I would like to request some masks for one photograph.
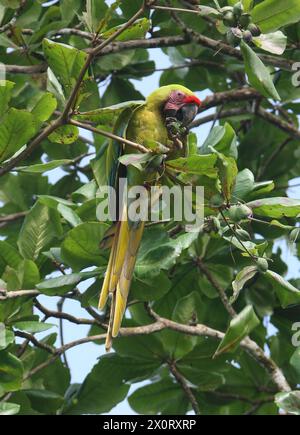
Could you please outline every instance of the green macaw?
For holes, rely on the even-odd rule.
[[[186,136],[188,132],[188,127],[198,112],[201,101],[188,89],[180,85],[175,84],[159,88],[148,97],[145,104],[134,111],[128,125],[126,132],[126,138],[147,148],[150,143],[158,143],[168,148],[167,159],[185,155],[186,145]],[[119,219],[108,233],[108,238],[112,239],[110,243],[111,249],[109,260],[99,300],[99,309],[103,309],[110,293],[112,294],[110,319],[107,333],[106,346],[107,351],[111,348],[112,338],[118,335],[125,309],[138,251],[141,241],[145,225],[145,221],[131,222],[127,215],[127,205],[123,204],[122,219]],[[130,164],[127,169],[128,190],[133,185],[154,185],[160,175],[158,168],[149,171],[140,171]],[[136,149],[126,145],[123,154],[137,153]]]

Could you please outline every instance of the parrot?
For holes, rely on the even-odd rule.
[[[131,141],[147,147],[150,142],[164,145],[168,150],[167,159],[186,155],[186,137],[188,133],[188,127],[197,114],[201,103],[200,99],[191,91],[185,87],[177,84],[160,87],[148,96],[144,104],[133,111],[124,136]],[[134,270],[139,247],[141,243],[145,225],[145,221],[132,222],[128,219],[127,212],[128,205],[124,204],[120,213],[121,219],[114,223],[105,235],[106,239],[110,239],[109,245],[111,249],[99,300],[99,310],[103,310],[111,293],[110,315],[105,346],[108,352],[112,345],[112,339],[118,335],[122,320],[126,309],[126,305]],[[148,171],[140,171],[132,165],[128,165],[125,170],[129,188],[134,185],[144,186],[154,183],[159,173],[158,168]],[[124,145],[123,154],[136,153],[136,150],[129,145]]]

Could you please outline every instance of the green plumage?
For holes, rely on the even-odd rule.
[[[117,336],[126,307],[127,299],[135,265],[136,259],[144,228],[144,222],[138,222],[133,225],[128,219],[127,211],[127,207],[125,204],[122,212],[123,220],[115,224],[115,228],[110,257],[99,301],[99,308],[103,309],[109,294],[112,293],[111,311],[106,343],[106,348],[108,351],[111,347],[113,337]],[[168,147],[172,148],[172,141],[168,138],[168,133],[163,116],[163,106],[168,99],[172,91],[180,91],[189,96],[194,95],[191,91],[184,87],[179,85],[169,85],[158,89],[147,98],[145,104],[134,111],[129,121],[126,133],[126,138],[134,142],[147,147],[147,143],[152,142],[157,142]],[[155,171],[141,171],[130,165],[127,168],[128,189],[135,185],[143,186],[147,181],[147,184],[155,184],[159,173]],[[124,150],[124,154],[137,153],[136,149],[127,145]],[[168,157],[173,157],[174,153],[171,151]]]

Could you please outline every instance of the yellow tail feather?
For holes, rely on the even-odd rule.
[[[136,261],[137,254],[140,244],[144,229],[144,222],[142,222],[137,229],[131,229],[129,235],[129,239],[120,277],[118,282],[116,294],[116,301],[112,334],[113,338],[117,336],[121,325],[122,320],[125,310],[131,282]]]

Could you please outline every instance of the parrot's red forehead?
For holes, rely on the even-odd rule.
[[[201,105],[201,100],[194,95],[186,95],[184,99],[184,103],[188,104],[192,104],[193,103],[199,106]]]

